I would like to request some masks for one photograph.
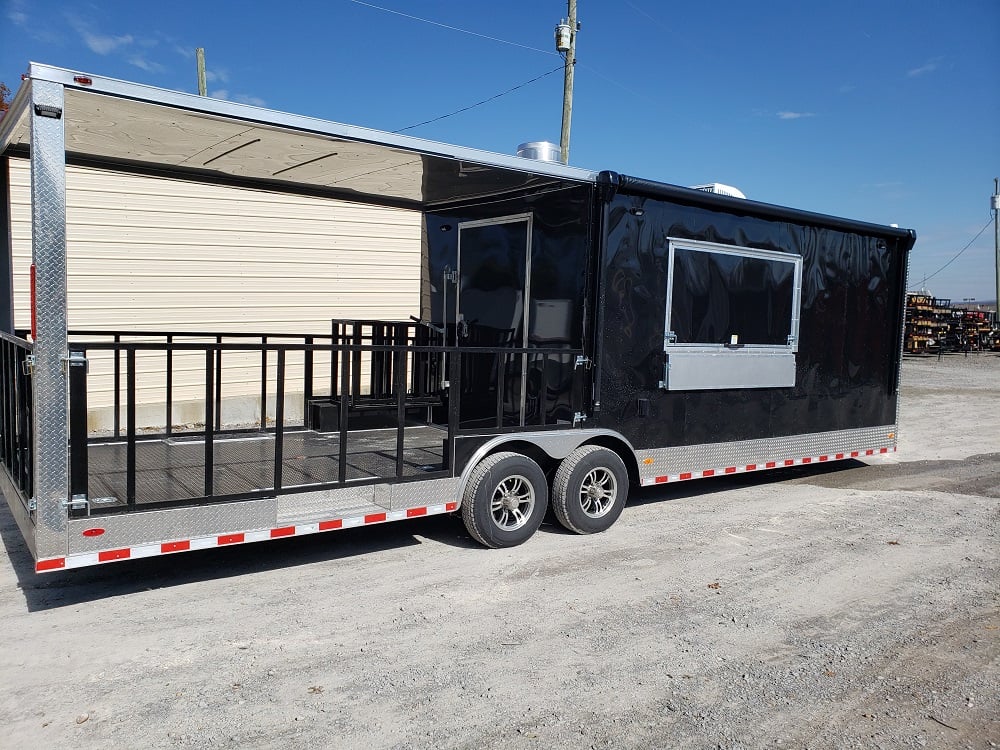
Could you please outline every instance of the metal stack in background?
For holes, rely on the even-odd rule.
[[[907,293],[905,337],[904,346],[907,354],[935,354],[945,352],[959,352],[1000,351],[1000,329],[998,329],[996,312],[953,305],[950,299],[932,297],[928,292]]]

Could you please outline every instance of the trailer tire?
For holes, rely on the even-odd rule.
[[[463,521],[470,535],[485,546],[492,548],[513,547],[525,542],[535,533],[545,516],[548,503],[548,488],[544,473],[535,461],[520,453],[502,452],[487,457],[472,470],[463,495],[462,510]]]
[[[552,508],[560,524],[569,530],[581,534],[598,533],[611,527],[622,513],[629,491],[628,471],[619,455],[610,449],[595,445],[586,445],[577,449],[562,461],[554,476],[552,490]]]

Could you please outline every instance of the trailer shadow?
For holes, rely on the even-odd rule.
[[[465,533],[460,522],[450,516],[438,516],[358,529],[187,552],[182,554],[159,556],[72,570],[41,574],[35,573],[33,559],[7,506],[4,502],[0,507],[0,533],[6,553],[29,612],[43,611],[126,595],[142,591],[173,587],[195,582],[238,577],[278,569],[292,568],[319,563],[331,563],[377,552],[420,545],[426,541],[468,548],[477,546]]]
[[[467,535],[459,519],[451,516],[437,516],[370,527],[249,544],[215,548],[52,573],[35,574],[33,560],[6,503],[0,503],[0,536],[29,612],[41,611],[201,581],[232,578],[268,571],[336,561],[430,542],[462,548],[478,548],[478,544]],[[828,464],[793,467],[635,489],[630,495],[628,505],[635,506],[694,497],[767,484],[810,479],[869,466],[862,461],[849,460]],[[572,534],[556,522],[550,511],[540,531],[549,534]]]

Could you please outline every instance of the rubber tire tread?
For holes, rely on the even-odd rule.
[[[610,449],[597,445],[585,445],[574,451],[561,462],[553,478],[550,502],[553,511],[560,524],[569,530],[579,534],[590,534],[604,531],[614,524],[622,513],[629,491],[628,471],[619,455]],[[580,488],[569,486],[575,472],[582,462],[592,459],[595,463],[586,470],[601,467],[612,470],[618,482],[618,496],[615,500],[615,505],[608,514],[598,519],[592,519],[584,515],[581,508],[577,506],[571,510],[570,505],[571,500],[575,503]],[[608,454],[605,459],[600,454]],[[586,522],[590,528],[584,526]]]
[[[535,461],[522,454],[513,452],[501,452],[485,457],[472,471],[463,496],[461,508],[462,519],[467,530],[472,537],[481,544],[490,548],[498,548],[516,546],[530,538],[541,524],[548,502],[548,488],[544,473]],[[534,513],[538,522],[529,521],[529,524],[518,531],[528,530],[523,539],[510,543],[490,536],[475,514],[479,508],[478,502],[490,503],[490,498],[479,499],[478,495],[482,484],[493,477],[495,467],[512,458],[527,461],[537,474],[534,490],[536,494]],[[492,495],[492,487],[489,494]]]

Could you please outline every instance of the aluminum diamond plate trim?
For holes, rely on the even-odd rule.
[[[36,562],[35,570],[39,573],[90,566],[98,564],[235,545],[386,523],[454,512],[459,505],[455,502],[390,511],[374,508],[355,509],[351,514],[317,521],[217,533],[121,546],[102,546],[90,551],[75,551],[64,556],[43,558]],[[90,540],[102,540],[108,530],[96,525],[98,519],[92,519],[93,525],[82,528],[79,535]],[[80,529],[81,525],[74,525],[74,531]]]
[[[457,494],[459,478],[446,477],[438,479],[412,482],[391,485],[391,497],[390,508],[396,510],[448,502],[459,502]]]
[[[644,485],[765,469],[798,464],[853,458],[896,449],[896,425],[882,427],[826,432],[755,440],[653,449],[636,449],[635,454],[639,469],[640,483]]]
[[[39,558],[62,553],[66,550],[67,513],[61,504],[68,494],[68,435],[67,380],[63,374],[62,358],[67,354],[66,316],[66,196],[65,173],[64,91],[62,85],[44,81],[34,81],[31,91],[32,259],[36,273],[37,340],[34,348],[35,364],[32,380],[34,403],[34,457],[35,495],[37,503],[36,547]],[[42,116],[39,107],[53,115],[58,110],[60,117]]]
[[[277,497],[277,523],[280,525],[349,514],[364,508],[380,508],[387,511],[388,505],[376,506],[374,484],[365,486],[340,488],[284,495]]]
[[[276,505],[274,497],[260,500],[229,503],[206,506],[146,511],[131,514],[74,519],[68,523],[68,554],[80,553],[197,537],[215,536],[257,529],[266,529],[276,526]],[[84,535],[85,531],[96,528],[104,530],[98,535]]]

